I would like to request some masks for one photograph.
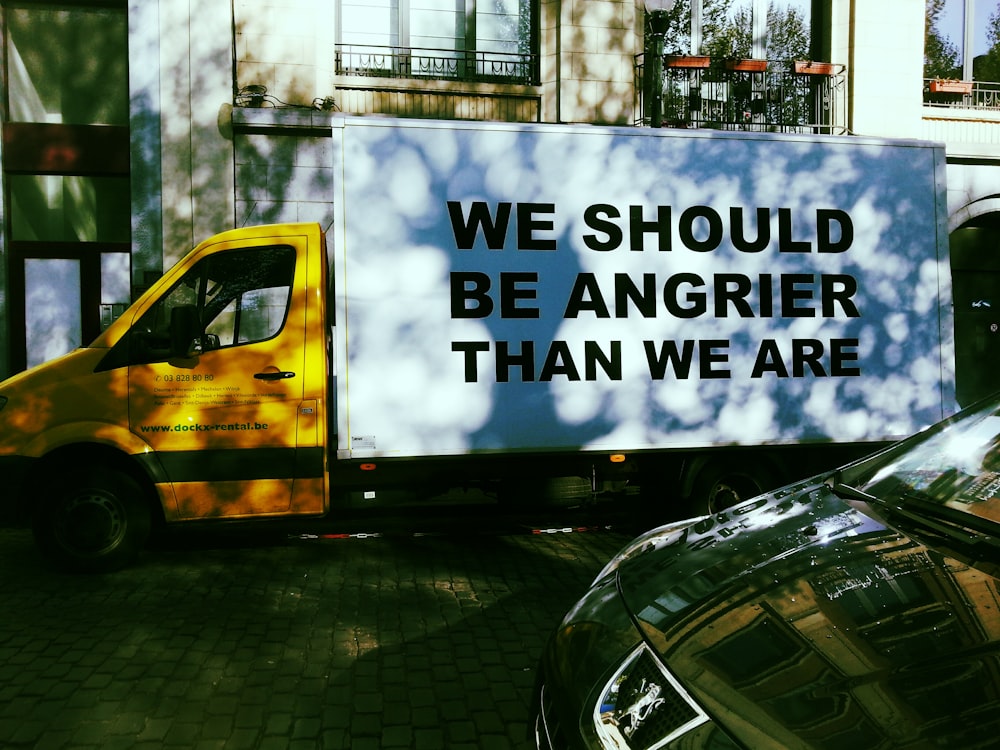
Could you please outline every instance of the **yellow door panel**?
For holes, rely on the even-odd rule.
[[[285,237],[273,243],[257,241],[253,246],[220,245],[197,259],[176,284],[141,314],[130,335],[129,408],[131,428],[156,450],[176,496],[178,518],[188,518],[273,514],[291,511],[292,485],[303,463],[297,453],[300,428],[308,435],[309,415],[302,416],[305,355],[306,240],[302,237]]]
[[[173,485],[179,499],[177,520],[248,517],[273,514],[283,514],[287,511],[291,492],[291,480],[264,479],[251,482],[246,481],[178,482]]]

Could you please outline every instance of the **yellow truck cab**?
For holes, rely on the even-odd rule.
[[[129,562],[145,540],[155,513],[165,522],[192,519],[323,513],[326,509],[324,422],[327,390],[326,259],[324,234],[316,223],[231,230],[202,243],[155,284],[92,344],[5,381],[0,388],[0,468],[15,496],[30,498],[34,529],[41,547],[57,560],[78,569],[110,569]]]

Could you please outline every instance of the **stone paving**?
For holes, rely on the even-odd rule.
[[[105,577],[55,573],[37,556],[29,531],[0,528],[0,748],[70,749],[330,748],[501,749],[529,747],[527,735],[535,666],[549,632],[629,535],[605,529],[586,532],[355,536],[274,534],[208,538],[154,546],[131,568]]]

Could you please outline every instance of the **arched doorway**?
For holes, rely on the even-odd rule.
[[[993,213],[978,217],[956,229],[950,236],[950,248],[953,289],[957,400],[963,407],[1000,389],[1000,214]]]

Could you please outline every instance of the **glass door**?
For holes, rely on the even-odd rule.
[[[39,364],[90,342],[128,305],[130,298],[130,205],[129,178],[124,176],[13,174],[6,181],[10,209],[9,236],[9,266],[11,334],[11,364],[15,370]]]
[[[58,356],[90,341],[126,307],[131,298],[130,261],[131,214],[127,28],[126,3],[116,1],[45,3],[0,0],[0,28],[3,34],[0,112],[2,116],[4,217],[8,290],[0,289],[9,336],[10,370],[14,372]]]
[[[38,245],[34,243],[13,243],[10,263],[12,301],[17,305],[12,310],[14,361],[18,369],[35,366],[90,342],[128,307],[130,280],[128,245],[81,243],[54,243],[50,245]]]

